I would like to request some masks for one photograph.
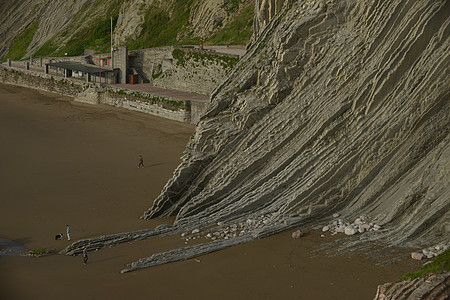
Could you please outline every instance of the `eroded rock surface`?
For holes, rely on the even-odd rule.
[[[185,151],[182,162],[153,205],[142,217],[149,218],[176,215],[175,225],[185,229],[207,227],[221,221],[238,222],[249,218],[271,214],[271,220],[253,236],[260,237],[311,222],[329,221],[334,213],[338,213],[345,219],[354,220],[363,214],[384,228],[369,235],[354,235],[370,239],[383,240],[392,245],[432,244],[447,239],[450,231],[449,146],[449,85],[449,2],[444,0],[346,1],[273,1],[262,1],[256,10],[267,13],[262,7],[278,7],[269,17],[257,16],[262,21],[252,44],[229,78],[213,92],[211,106],[201,120]]]
[[[445,273],[443,274],[432,275],[425,277],[423,277],[412,280],[403,281],[395,283],[389,283],[379,286],[374,300],[389,300],[393,299],[398,300],[402,300],[441,299],[448,299],[450,296],[450,291],[449,287],[450,281],[450,273]]]

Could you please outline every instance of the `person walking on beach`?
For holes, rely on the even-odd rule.
[[[70,241],[70,236],[71,230],[69,226],[70,225],[66,225],[66,232],[68,241]]]
[[[86,265],[88,260],[87,247],[85,246],[83,250],[84,265]]]
[[[143,158],[142,155],[139,155],[139,163],[138,167],[139,169],[142,165],[142,168],[144,168]]]

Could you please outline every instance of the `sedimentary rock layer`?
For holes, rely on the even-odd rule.
[[[403,281],[396,283],[389,283],[379,286],[374,300],[387,300],[394,299],[398,300],[407,299],[415,300],[424,299],[448,299],[450,296],[449,283],[450,285],[450,273],[445,273],[443,274],[433,275],[426,277],[417,278],[413,280]]]
[[[450,4],[446,0],[284,1],[273,1],[272,6],[278,8],[272,15],[260,7],[259,26],[252,44],[229,78],[213,93],[210,107],[201,120],[185,151],[182,162],[143,218],[176,215],[175,225],[187,228],[211,226],[219,221],[229,221],[271,213],[271,220],[258,234],[270,234],[313,221],[319,222],[338,212],[346,219],[366,215],[385,229],[370,236],[370,240],[383,238],[390,244],[426,244],[448,239],[450,229],[449,148],[450,108],[449,46]]]

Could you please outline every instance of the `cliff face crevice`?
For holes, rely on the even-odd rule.
[[[311,222],[322,222],[336,212],[349,219],[364,215],[376,221],[386,229],[368,239],[385,239],[389,244],[426,243],[449,238],[450,194],[448,187],[450,150],[449,145],[450,111],[449,102],[449,2],[444,0],[404,1],[274,1],[256,1],[255,37],[246,54],[229,77],[213,94],[209,110],[202,118],[185,151],[182,162],[153,205],[142,217],[177,215],[176,224],[187,227],[206,227],[221,221],[233,221],[271,213],[271,221],[258,233],[264,235]]]

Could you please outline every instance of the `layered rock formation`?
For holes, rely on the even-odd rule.
[[[114,1],[98,0],[94,1],[88,0],[16,0],[14,1],[0,1],[0,36],[2,40],[0,47],[0,58],[6,55],[16,39],[30,26],[35,22],[39,22],[37,30],[23,58],[33,54],[48,41],[53,38],[51,47],[56,47],[55,52],[70,41],[79,41],[81,31],[95,30],[99,20],[108,20],[112,16],[116,16],[115,10],[120,10],[113,34],[113,40],[114,46],[124,46],[128,40],[134,40],[141,34],[146,15],[154,7],[158,7],[167,12],[170,17],[175,6],[180,4],[176,1],[144,0],[120,0]],[[178,35],[179,40],[183,40],[187,35],[191,38],[199,37],[205,39],[210,37],[217,31],[236,18],[243,9],[253,4],[255,0],[234,1],[212,0],[193,1],[186,7],[190,7],[188,24],[184,24]]]
[[[206,228],[220,221],[233,222],[270,214],[272,218],[252,235],[260,237],[311,222],[322,222],[338,211],[345,220],[365,216],[379,224],[384,230],[361,235],[361,239],[385,240],[389,245],[428,244],[448,239],[450,230],[449,147],[450,112],[449,89],[449,47],[450,3],[445,0],[375,0],[281,1],[271,0],[257,5],[255,40],[229,78],[213,93],[211,105],[201,120],[185,151],[182,162],[143,218],[176,215],[175,228]]]
[[[450,281],[450,272],[418,278],[411,280],[394,283],[389,283],[378,286],[377,292],[374,300],[402,300],[431,299],[448,299],[450,296],[450,291],[449,287]]]
[[[2,42],[0,45],[0,57],[4,56],[17,37],[34,22],[39,22],[38,28],[27,50],[27,56],[33,53],[48,40],[63,29],[69,24],[73,16],[85,5],[88,0],[54,0],[50,1],[34,0],[20,0],[18,1],[1,1],[0,6],[1,17],[0,20],[0,35],[2,38]]]

